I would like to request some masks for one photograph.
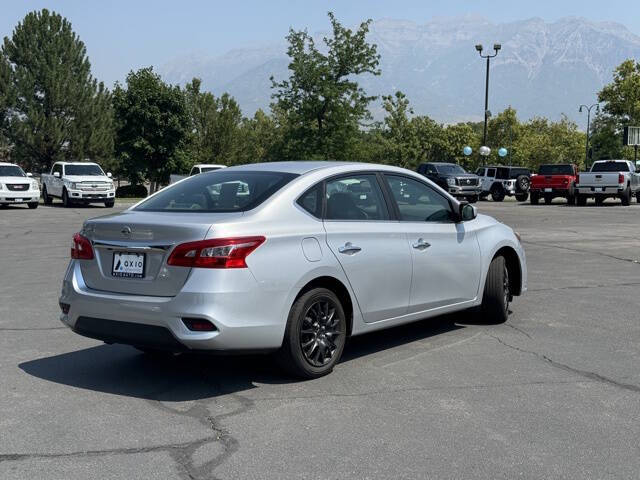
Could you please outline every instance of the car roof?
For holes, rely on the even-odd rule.
[[[219,167],[223,168],[227,166],[226,165],[218,164],[206,164],[202,163],[204,164],[196,164],[192,167],[204,168],[211,167]]]
[[[6,162],[0,162],[0,166],[18,166],[17,164]]]
[[[68,165],[99,165],[95,162],[89,162],[79,161],[75,162],[59,161],[60,162],[55,162],[55,164]]]
[[[351,162],[323,161],[285,161],[281,162],[270,162],[250,164],[241,165],[227,168],[230,170],[239,170],[262,171],[289,173],[301,175],[317,170],[333,168],[341,166],[355,165],[366,166],[366,168],[380,167],[380,165]]]

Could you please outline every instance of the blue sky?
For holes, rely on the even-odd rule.
[[[412,20],[421,23],[434,17],[480,14],[496,22],[502,22],[537,17],[552,21],[564,16],[583,16],[591,20],[619,21],[636,34],[640,34],[640,2],[636,0],[528,0],[354,0],[330,1],[326,0],[304,1],[281,0],[221,1],[165,1],[114,0],[86,1],[0,0],[0,37],[10,35],[14,27],[28,11],[44,8],[57,11],[67,17],[87,47],[95,76],[110,86],[115,80],[122,80],[129,70],[151,65],[159,66],[179,55],[194,53],[217,55],[234,48],[280,41],[291,26],[297,29],[306,28],[313,32],[329,28],[325,12],[332,9],[343,23],[354,25],[367,18],[388,18]]]

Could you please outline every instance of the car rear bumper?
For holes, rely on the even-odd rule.
[[[281,346],[287,318],[283,313],[285,291],[275,295],[272,290],[263,291],[254,279],[245,291],[230,291],[206,292],[203,285],[206,280],[203,276],[212,273],[206,269],[193,271],[180,293],[173,297],[157,297],[114,293],[94,290],[86,287],[78,261],[72,260],[66,272],[59,301],[69,306],[68,313],[59,315],[61,322],[79,334],[110,343],[118,343],[177,351],[251,351],[276,349]],[[195,319],[208,321],[215,326],[215,331],[190,331],[182,319]],[[245,268],[228,273],[253,277]]]
[[[577,193],[585,195],[618,195],[623,193],[624,189],[620,186],[605,186],[601,187],[589,186],[579,186],[577,189]]]
[[[572,192],[570,189],[566,188],[541,187],[533,187],[529,189],[531,194],[548,195],[550,194],[556,196],[569,196]]]

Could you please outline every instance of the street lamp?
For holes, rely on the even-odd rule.
[[[585,150],[585,168],[589,167],[588,166],[588,157],[590,137],[590,113],[592,108],[596,107],[596,113],[599,113],[599,104],[597,103],[589,106],[583,104],[579,106],[579,113],[582,113],[584,108],[585,110],[586,108],[588,117],[587,120],[586,145]]]
[[[497,43],[493,45],[494,50],[494,54],[487,54],[483,55],[483,45],[479,44],[475,45],[475,48],[478,52],[481,58],[486,58],[486,73],[485,96],[484,121],[483,141],[483,145],[486,146],[487,142],[487,127],[489,114],[488,105],[489,77],[490,59],[496,57],[498,53],[501,49],[501,44]]]

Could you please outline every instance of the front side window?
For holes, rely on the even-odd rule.
[[[444,165],[439,165],[437,169],[440,174],[447,175],[465,174],[466,173],[464,169],[460,166],[456,164],[442,164]]]
[[[426,173],[431,175],[435,175],[437,174],[437,170],[436,169],[433,165],[429,164],[426,167]]]
[[[238,171],[225,171],[221,170],[204,175],[196,175],[188,178],[181,182],[168,187],[141,203],[135,210],[145,211],[200,212],[208,213],[223,212],[239,212],[253,209],[262,203],[298,175],[294,174],[279,172]]]
[[[484,176],[484,168],[478,168],[476,172],[474,173],[478,176]]]
[[[98,165],[92,164],[88,164],[84,165],[80,164],[70,164],[65,166],[65,174],[69,176],[105,176],[104,172]]]
[[[53,173],[59,173],[62,177],[62,165],[58,164],[55,164],[53,168]]]
[[[416,180],[403,176],[385,175],[386,180],[399,209],[400,216],[400,220],[404,221],[419,222],[451,222],[454,220],[452,211],[448,200],[443,196],[430,187]]]
[[[0,165],[0,177],[26,177],[26,175],[22,169],[18,166],[12,165]]]
[[[326,185],[326,220],[362,220],[366,221],[387,220],[389,216],[382,192],[374,174],[359,174],[328,181]]]

